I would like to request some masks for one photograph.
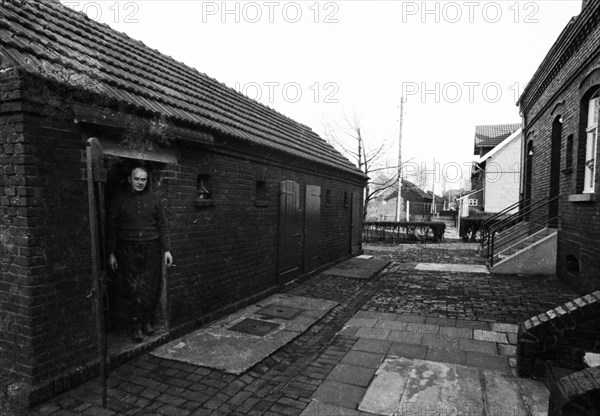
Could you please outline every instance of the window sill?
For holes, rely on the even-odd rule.
[[[213,206],[214,204],[214,200],[210,199],[196,198],[195,203],[196,207],[204,207]]]
[[[595,193],[580,193],[582,194],[577,194],[569,195],[568,200],[569,202],[573,202],[577,203],[580,202],[592,202],[596,201],[596,197],[597,198]]]
[[[573,169],[569,167],[570,168],[566,168],[562,169],[562,173],[565,174],[571,174],[573,170]]]
[[[268,201],[255,201],[255,206],[258,207],[267,207],[269,205]]]

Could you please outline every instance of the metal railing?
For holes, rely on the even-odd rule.
[[[494,265],[498,243],[502,243],[500,247],[509,247],[514,243],[527,236],[530,236],[545,228],[550,224],[558,222],[559,216],[550,217],[549,212],[549,206],[559,200],[560,195],[552,198],[547,197],[533,203],[525,202],[519,211],[500,220],[490,225],[484,230],[482,244],[489,262],[490,268]],[[525,224],[509,234],[500,236],[497,240],[497,234],[521,223]]]
[[[523,201],[518,201],[505,208],[501,211],[487,218],[481,223],[480,228],[483,237],[482,242],[482,246],[485,242],[485,238],[487,229],[496,222],[500,221],[502,219],[507,216],[513,214],[508,214],[512,211],[522,205]],[[528,199],[524,203],[529,203]]]

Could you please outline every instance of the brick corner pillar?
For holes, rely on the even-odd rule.
[[[598,326],[600,319],[600,290],[568,302],[524,321],[519,327],[517,349],[517,367],[519,376],[524,377],[543,378],[546,370],[547,362],[555,366],[579,370],[585,367],[583,359],[586,352],[600,352],[600,332]]]

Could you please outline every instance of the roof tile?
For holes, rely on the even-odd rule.
[[[85,74],[91,82],[78,84],[79,87],[100,91],[110,98],[171,118],[268,146],[309,160],[321,162],[333,167],[365,177],[351,162],[309,128],[239,93],[210,77],[110,28],[64,6],[57,0],[45,0],[37,2],[7,2],[3,3],[4,21],[0,23],[0,52],[11,58],[26,71],[51,78],[56,78],[56,71]],[[72,77],[61,76],[59,81],[73,83]]]
[[[521,127],[521,123],[515,123],[511,124],[481,125],[476,126],[474,144],[474,152],[477,153],[479,148],[484,147],[488,147],[493,148]]]

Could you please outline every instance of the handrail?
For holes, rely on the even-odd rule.
[[[518,201],[514,203],[505,208],[499,212],[485,219],[481,224],[480,228],[481,230],[485,230],[487,224],[492,221],[499,217],[504,215],[509,212],[521,205],[522,201]]]
[[[505,243],[510,243],[514,241],[518,241],[521,237],[527,234],[533,235],[537,232],[542,230],[542,229],[546,228],[547,224],[554,220],[558,220],[560,216],[556,216],[551,218],[531,228],[529,228],[523,232],[518,232],[514,234],[511,238],[505,241]],[[494,263],[494,256],[489,257],[490,267],[493,267]],[[492,251],[493,253],[494,240],[495,242],[494,236],[492,236],[491,247],[492,245]],[[509,248],[512,246],[510,244],[506,244],[507,248]]]
[[[495,239],[495,234],[523,221],[524,218],[540,211],[548,206],[552,203],[560,198],[560,194],[552,198],[547,197],[526,205],[517,212],[490,226],[484,234],[483,239],[487,244],[487,256],[490,262],[490,268],[493,264]],[[541,216],[534,221],[542,220],[544,227],[559,218],[558,216],[548,219],[549,215],[547,213],[545,216]],[[527,231],[530,234],[533,228],[528,226]],[[515,238],[513,238],[507,241],[511,241]]]
[[[509,212],[522,205],[523,202],[528,202],[529,200],[524,201],[518,201],[510,205],[499,212],[484,220],[481,224],[479,228],[481,232],[481,246],[482,251],[486,243],[486,236],[490,236],[487,233],[487,229],[489,228],[489,224],[494,222],[497,219],[505,215]]]
[[[519,222],[524,217],[548,205],[559,197],[558,196],[551,199],[547,197],[525,206],[517,212],[506,218],[494,224],[488,228],[488,238],[492,231],[499,232],[506,228],[508,224],[513,225]]]

